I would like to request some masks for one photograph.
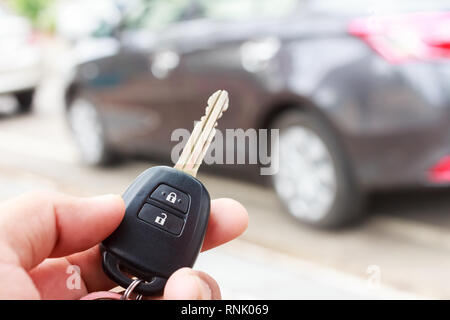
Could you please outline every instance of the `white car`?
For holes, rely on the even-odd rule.
[[[36,88],[41,80],[43,73],[42,54],[31,27],[27,20],[10,12],[5,6],[0,6],[0,105],[9,101],[14,101],[20,111],[24,112],[30,110],[32,103],[33,95]]]

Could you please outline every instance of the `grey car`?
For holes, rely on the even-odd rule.
[[[280,171],[269,179],[289,213],[302,222],[321,227],[334,227],[346,225],[361,216],[364,195],[373,190],[405,186],[442,186],[450,183],[450,33],[449,1],[377,1],[300,1],[294,0],[272,1],[248,0],[206,1],[151,1],[151,7],[140,21],[139,28],[122,30],[117,40],[119,44],[117,51],[80,65],[77,75],[68,91],[68,118],[85,160],[89,163],[101,164],[123,155],[168,159],[172,147],[171,134],[175,128],[192,129],[192,124],[203,111],[206,98],[217,89],[229,90],[232,105],[220,122],[219,128],[279,128]],[[259,176],[258,166],[222,165],[214,167],[222,172],[251,177],[259,183],[265,183],[267,178]]]

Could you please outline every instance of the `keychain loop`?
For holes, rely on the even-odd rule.
[[[129,298],[134,289],[144,280],[136,279],[128,286],[128,287],[120,298],[120,300],[130,300]],[[142,294],[140,294],[136,296],[135,300],[142,300]]]
[[[133,280],[128,276],[124,274],[120,268],[121,263],[118,258],[111,254],[102,246],[103,254],[102,265],[104,270],[107,275],[119,285],[123,288],[126,288],[130,286]],[[152,275],[149,275],[140,277],[145,279],[133,290],[146,296],[150,296],[161,293],[163,290],[168,279]]]

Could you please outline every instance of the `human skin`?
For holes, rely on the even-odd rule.
[[[116,195],[108,195],[90,198],[79,198],[57,193],[40,191],[25,194],[0,204],[0,299],[79,299],[92,292],[109,290],[117,285],[104,274],[101,265],[101,258],[99,244],[118,227],[125,211],[125,206],[121,197]],[[248,214],[244,207],[233,199],[216,199],[211,202],[211,214],[202,251],[209,250],[235,238],[244,232],[248,223]],[[163,295],[158,299],[221,299],[218,283],[206,273],[188,268],[181,268],[168,279]],[[66,283],[69,276],[67,269],[71,264],[80,267],[81,285],[79,289],[69,289]]]

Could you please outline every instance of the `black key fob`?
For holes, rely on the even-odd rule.
[[[192,267],[201,249],[209,219],[210,209],[210,197],[208,192],[201,182],[195,178],[179,170],[164,166],[157,166],[144,171],[128,188],[123,196],[126,207],[126,213],[120,225],[101,245],[104,271],[108,276],[122,287],[126,288],[134,281],[130,276],[134,276],[142,280],[134,291],[144,295],[153,295],[162,293],[167,280],[177,269],[184,267]]]

